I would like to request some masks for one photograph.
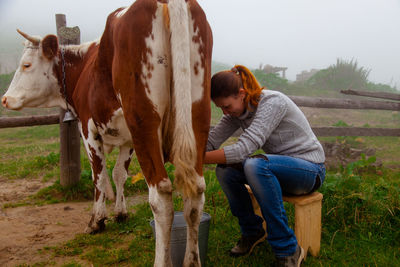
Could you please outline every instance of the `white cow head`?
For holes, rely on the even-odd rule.
[[[27,107],[51,107],[58,106],[63,104],[63,99],[60,93],[60,87],[54,69],[54,65],[57,61],[58,41],[56,35],[48,35],[42,39],[37,37],[33,37],[17,30],[23,37],[27,39],[24,44],[23,54],[12,81],[6,93],[2,98],[2,105],[9,109],[18,110]]]

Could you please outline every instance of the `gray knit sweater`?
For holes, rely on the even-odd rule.
[[[216,126],[210,131],[207,146],[207,151],[215,150],[239,128],[243,129],[243,133],[235,144],[224,147],[225,158],[228,164],[241,162],[260,148],[269,154],[285,155],[303,159],[316,163],[322,163],[326,160],[323,149],[313,132],[305,116],[289,97],[277,91],[263,89],[258,106],[254,111],[246,110],[244,114],[237,118],[229,115],[224,115]]]

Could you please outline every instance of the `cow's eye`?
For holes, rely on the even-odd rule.
[[[26,69],[30,67],[31,67],[31,63],[24,63],[23,66],[24,69]]]

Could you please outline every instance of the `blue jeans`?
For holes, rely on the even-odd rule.
[[[302,159],[286,156],[265,154],[266,158],[249,158],[240,164],[243,168],[232,167],[235,165],[218,165],[216,169],[216,175],[222,188],[228,199],[232,214],[238,218],[241,231],[244,236],[254,235],[262,231],[262,218],[254,214],[250,197],[244,185],[248,184],[251,188],[260,206],[263,216],[267,223],[267,239],[277,257],[283,257],[293,255],[296,249],[297,241],[293,230],[289,228],[286,213],[283,204],[282,193],[297,195],[306,194],[318,189],[325,179],[325,168],[323,163],[319,164],[310,162]]]

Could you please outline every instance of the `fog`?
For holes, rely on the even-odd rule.
[[[358,65],[371,70],[369,80],[375,82],[389,84],[400,89],[400,0],[231,0],[198,0],[205,11],[213,32],[214,39],[213,60],[231,65],[236,64],[243,64],[255,69],[262,64],[288,68],[286,73],[288,80],[295,80],[297,74],[304,70],[325,68],[336,63],[337,58],[357,61]],[[115,0],[111,1],[107,0],[0,0],[0,60],[20,49],[22,38],[14,30],[18,28],[30,34],[43,36],[49,33],[55,33],[55,14],[60,13],[66,14],[68,26],[80,26],[82,42],[95,39],[102,34],[107,15],[118,7],[130,5],[132,1]]]

